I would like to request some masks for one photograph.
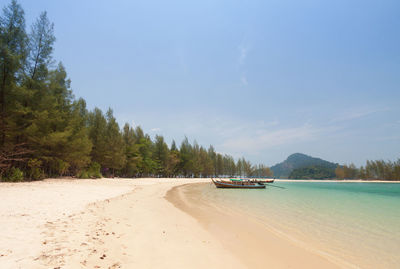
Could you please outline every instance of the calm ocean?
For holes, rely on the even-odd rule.
[[[268,227],[301,244],[331,258],[363,268],[400,268],[400,184],[382,183],[345,183],[323,182],[276,182],[260,190],[253,190],[217,189],[213,184],[198,185],[202,198],[209,202],[243,211],[262,222]]]

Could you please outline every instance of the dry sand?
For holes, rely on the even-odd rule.
[[[0,207],[0,268],[303,268],[335,268],[334,264],[319,256],[261,227],[256,227],[252,220],[243,219],[241,215],[227,214],[217,209],[195,205],[197,201],[188,199],[182,192],[182,188],[173,188],[184,184],[208,181],[199,179],[116,179],[82,180],[52,179],[39,182],[25,183],[0,183],[1,202]],[[250,229],[236,230],[242,225]]]
[[[191,179],[138,179],[65,180],[53,179],[40,182],[13,184],[5,183],[0,185],[1,200],[0,207],[0,268],[220,268],[226,266],[230,268],[243,268],[239,260],[222,247],[221,243],[201,227],[196,220],[176,208],[164,198],[167,191],[174,186],[190,182],[200,182],[205,180]]]

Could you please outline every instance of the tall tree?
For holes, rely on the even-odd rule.
[[[125,151],[126,161],[125,166],[123,170],[123,175],[126,177],[136,177],[139,172],[139,164],[142,160],[139,151],[139,147],[137,143],[137,138],[135,132],[135,130],[126,123],[124,126],[123,131],[123,137],[125,145]]]
[[[185,137],[185,138],[182,142],[180,148],[180,154],[179,152],[180,160],[180,164],[179,164],[182,174],[187,177],[192,177],[193,173],[193,164],[192,147],[190,143],[189,142],[187,137]]]
[[[113,114],[112,109],[109,109],[106,114],[107,121],[107,125],[105,133],[105,141],[106,145],[105,149],[103,165],[111,170],[113,176],[115,175],[115,171],[120,169],[124,167],[126,160],[125,151],[125,147],[122,135],[118,124]]]
[[[42,12],[39,17],[36,21],[32,26],[29,41],[28,73],[30,79],[36,81],[41,81],[45,79],[47,75],[49,65],[52,59],[53,46],[55,41],[54,30],[54,24],[50,22],[47,16],[47,12]]]
[[[158,135],[156,135],[154,145],[154,151],[153,156],[155,160],[157,173],[160,176],[166,176],[167,166],[168,161],[169,153],[168,145],[165,142],[163,137]]]
[[[104,157],[106,150],[107,145],[106,144],[106,135],[107,121],[103,113],[99,108],[95,108],[91,113],[90,111],[88,119],[89,125],[89,137],[93,145],[91,153],[91,157],[92,161],[96,162],[102,165],[104,162]]]
[[[9,5],[3,8],[3,13],[0,19],[0,145],[3,150],[8,146],[7,141],[10,137],[12,131],[9,126],[12,120],[11,117],[16,106],[15,102],[16,88],[18,85],[19,74],[26,59],[26,44],[27,36],[25,30],[25,23],[24,12],[21,6],[14,0]]]

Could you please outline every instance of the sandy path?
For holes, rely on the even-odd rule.
[[[0,223],[5,229],[0,230],[0,268],[174,268],[243,268],[241,262],[228,251],[193,218],[176,208],[164,198],[166,192],[174,186],[190,182],[199,182],[203,180],[169,179],[103,180],[49,180],[42,182],[15,184],[0,184],[0,192],[3,198],[0,208]]]

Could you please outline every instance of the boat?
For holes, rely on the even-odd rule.
[[[256,178],[256,181],[262,183],[273,183],[274,181],[274,179],[257,180]]]
[[[248,181],[238,181],[234,182],[219,180],[215,180],[212,178],[213,183],[214,183],[217,188],[232,188],[259,189],[265,188],[265,185],[261,183]]]
[[[234,178],[230,178],[230,181],[235,183],[240,182],[247,181],[261,183],[265,184],[266,183],[273,183],[274,181],[274,179],[250,179]]]

